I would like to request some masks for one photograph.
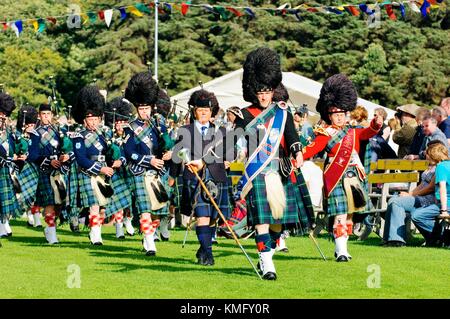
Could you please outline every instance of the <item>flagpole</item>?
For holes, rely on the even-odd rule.
[[[155,27],[154,46],[154,60],[155,58],[154,65],[155,69],[154,73],[154,77],[157,82],[158,80],[158,14],[159,16],[158,9],[159,2],[157,0],[154,1],[155,5]]]

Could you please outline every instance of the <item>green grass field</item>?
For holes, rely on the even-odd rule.
[[[216,265],[212,267],[196,265],[195,253],[198,246],[194,232],[190,233],[186,246],[181,248],[184,230],[172,230],[170,242],[157,242],[158,253],[156,257],[146,257],[141,250],[141,236],[128,237],[123,241],[115,240],[114,227],[103,227],[103,246],[89,245],[87,229],[80,234],[73,234],[67,225],[58,228],[59,245],[49,246],[46,242],[42,230],[27,227],[24,219],[10,222],[14,232],[11,238],[1,240],[3,246],[0,250],[0,298],[9,298],[184,298],[400,298],[450,298],[450,277],[448,273],[450,256],[450,249],[419,247],[422,239],[416,238],[413,243],[417,247],[395,248],[386,248],[378,246],[380,241],[375,235],[364,242],[353,240],[349,242],[349,250],[353,257],[350,263],[336,263],[333,258],[334,246],[326,237],[317,239],[328,260],[324,262],[308,237],[290,237],[287,241],[290,253],[279,253],[274,256],[278,277],[276,282],[259,280],[247,260],[232,240],[219,238],[219,245],[214,247]],[[241,241],[256,265],[257,255],[253,239]],[[74,270],[79,266],[80,288],[68,288],[68,282],[73,283]],[[379,273],[379,288],[369,288],[367,283],[377,283],[371,279]],[[267,294],[269,286],[274,294]]]

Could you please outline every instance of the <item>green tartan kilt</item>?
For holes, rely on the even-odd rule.
[[[44,172],[40,171],[39,176],[39,181],[37,191],[37,197],[35,203],[37,206],[44,207],[51,205],[55,205],[54,192],[54,191],[51,185],[50,178],[50,171],[48,172]]]
[[[94,196],[94,191],[91,185],[91,176],[89,176],[85,174],[80,171],[78,174],[79,191],[80,203],[80,208],[86,208],[91,207],[95,205],[99,206],[99,203],[95,195]]]
[[[108,217],[120,211],[122,211],[126,208],[131,206],[132,204],[131,191],[129,185],[126,181],[125,177],[121,170],[115,173],[112,177],[111,181],[111,185],[114,191],[114,195],[112,196],[108,205],[105,213]]]
[[[267,224],[287,224],[291,223],[294,224],[300,221],[301,212],[304,208],[303,204],[299,199],[299,195],[300,193],[297,186],[292,183],[291,178],[283,182],[284,189],[286,196],[286,206],[283,213],[283,217],[281,219],[277,220],[272,217],[272,213],[267,198],[265,176],[264,172],[255,177],[252,182],[253,186],[248,195],[247,194],[248,214],[248,222],[250,225]]]
[[[70,219],[70,217],[78,217],[81,207],[79,207],[79,203],[77,199],[79,192],[78,166],[75,160],[70,166],[70,170],[68,174],[65,179],[66,183],[68,198],[69,201],[66,208],[67,215]]]
[[[136,203],[137,213],[140,215],[144,213],[150,213],[154,215],[163,216],[168,216],[168,210],[167,205],[162,208],[158,210],[151,210],[151,204],[150,197],[149,197],[145,188],[145,184],[144,179],[145,173],[136,176],[132,176],[132,181]],[[169,194],[169,192],[166,186],[166,190]],[[163,181],[163,185],[165,184]]]
[[[296,197],[298,202],[299,212],[299,217],[301,225],[301,229],[304,231],[308,231],[311,226],[311,224],[314,219],[314,209],[306,183],[300,169],[296,170],[296,180],[297,187],[295,187]]]
[[[21,213],[18,200],[17,199],[16,194],[13,187],[13,184],[9,169],[8,167],[0,167],[0,220],[2,221],[9,217],[14,217],[12,218],[18,217]]]
[[[328,197],[326,201],[326,205],[325,210],[328,216],[335,216],[339,215],[348,214],[348,206],[347,199],[344,188],[343,183],[343,178],[337,183],[335,188],[332,192]],[[367,197],[367,192],[366,195],[366,200],[367,204],[366,207],[366,211],[356,212],[356,214],[361,213],[366,213],[369,209],[369,201]],[[367,180],[365,180],[360,184],[364,190],[367,190]],[[352,171],[356,174],[358,174],[355,167],[349,167],[345,172]]]
[[[20,205],[23,210],[28,210],[34,203],[36,199],[38,186],[39,172],[39,168],[33,163],[26,161],[24,166],[18,176],[19,181],[21,186],[22,193],[21,193],[19,201]]]

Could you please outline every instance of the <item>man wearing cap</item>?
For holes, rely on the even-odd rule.
[[[401,128],[393,133],[393,141],[399,145],[398,154],[398,158],[403,159],[409,153],[409,149],[413,140],[414,136],[416,132],[417,123],[415,119],[415,115],[419,108],[416,104],[407,104],[401,106],[397,108],[398,116],[402,124]]]
[[[131,223],[130,209],[132,205],[132,199],[130,185],[128,175],[125,166],[125,161],[123,149],[123,144],[125,137],[124,128],[129,126],[128,122],[132,114],[130,102],[122,97],[117,97],[106,104],[104,121],[106,126],[110,128],[107,133],[108,141],[108,150],[106,154],[106,162],[111,165],[116,160],[122,158],[124,162],[120,167],[115,169],[115,174],[112,176],[111,183],[114,190],[114,194],[106,208],[106,216],[114,214],[114,218],[116,231],[116,238],[121,239],[125,239],[123,228],[124,225],[129,235],[134,235],[134,229]]]
[[[78,176],[80,208],[89,208],[89,223],[90,231],[89,236],[91,244],[96,245],[102,245],[101,228],[103,223],[104,217],[100,212],[101,207],[106,207],[110,199],[114,192],[107,181],[111,178],[114,173],[114,169],[121,167],[125,162],[124,158],[114,161],[110,167],[106,164],[107,141],[103,131],[101,129],[101,120],[104,112],[105,104],[105,99],[97,87],[91,85],[81,89],[77,96],[73,111],[73,116],[76,122],[84,125],[84,129],[79,132],[72,135],[75,156],[79,169]]]
[[[367,128],[355,128],[347,124],[346,117],[347,113],[355,109],[357,102],[357,92],[352,82],[344,74],[337,74],[328,78],[322,87],[316,109],[321,114],[321,119],[327,123],[324,127],[316,130],[317,138],[305,148],[303,156],[306,160],[325,149],[327,153],[323,178],[324,182],[325,210],[333,224],[333,233],[335,241],[335,257],[337,262],[347,262],[353,257],[348,253],[347,240],[352,233],[352,214],[367,211],[368,201],[365,191],[366,176],[364,167],[359,157],[360,141],[369,139],[377,134],[383,123],[383,118],[375,117]]]
[[[74,153],[64,154],[61,153],[61,147],[62,141],[59,133],[56,128],[52,123],[53,115],[50,105],[45,104],[41,104],[39,108],[39,113],[40,125],[35,129],[31,135],[29,159],[39,167],[39,174],[38,185],[34,205],[40,207],[44,207],[44,218],[47,225],[44,231],[45,236],[49,244],[54,244],[58,243],[56,235],[56,226],[55,221],[57,213],[56,212],[60,213],[60,209],[61,201],[56,202],[55,193],[59,190],[52,187],[51,176],[62,176],[64,167],[68,168],[70,164],[75,158]],[[57,194],[60,197],[68,195],[64,189],[64,194]],[[36,222],[39,214],[34,212]]]
[[[157,159],[157,155],[163,142],[160,134],[167,131],[165,126],[156,124],[152,118],[151,113],[157,101],[159,90],[158,85],[148,72],[142,72],[133,76],[128,83],[125,93],[125,98],[133,104],[137,111],[138,118],[130,122],[130,126],[125,128],[124,150],[132,180],[137,212],[140,216],[140,228],[143,234],[143,248],[147,256],[155,256],[157,250],[154,239],[154,235],[160,224],[160,219],[168,214],[167,206],[168,194],[161,182],[165,162],[171,159],[172,151],[165,152]]]
[[[176,144],[175,150],[180,150],[185,149],[189,156],[190,161],[202,159],[204,155],[208,155],[208,148],[226,135],[225,127],[219,127],[211,122],[213,112],[218,103],[214,94],[202,89],[192,93],[188,103],[193,114],[194,122],[179,129],[179,138]],[[212,241],[216,231],[216,222],[219,216],[209,197],[202,189],[195,175],[189,168],[183,170],[183,185],[181,211],[189,214],[193,212],[197,220],[196,233],[200,246],[197,251],[196,256],[200,265],[209,266],[215,265],[212,250]],[[209,157],[210,161],[206,160],[206,168],[198,173],[204,181],[218,206],[225,218],[229,217],[230,211],[227,184],[227,176],[223,159],[217,159]],[[172,165],[170,169],[170,177],[169,185],[173,185],[175,180],[181,172],[183,159],[175,151],[172,155]]]

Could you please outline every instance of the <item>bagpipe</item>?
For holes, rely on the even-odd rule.
[[[50,105],[51,110],[55,115],[54,122],[49,124],[54,132],[58,135],[59,139],[57,150],[57,156],[68,155],[73,151],[73,145],[70,138],[71,130],[71,105],[68,106],[67,128],[63,130],[63,125],[59,122],[61,110],[61,106],[58,101],[56,95],[56,89],[55,91],[56,84],[53,80],[53,76],[49,76],[49,83],[53,95],[48,97],[48,105]],[[50,172],[50,183],[52,187],[54,195],[55,204],[60,205],[64,203],[70,190],[70,172],[71,160],[61,163],[60,169],[55,169]],[[69,176],[68,181],[69,181],[69,185],[66,184],[66,176]]]

